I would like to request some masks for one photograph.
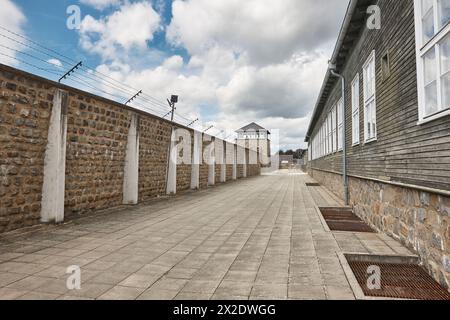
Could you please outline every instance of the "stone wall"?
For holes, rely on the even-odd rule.
[[[221,183],[221,166],[220,164],[216,164],[215,167],[215,184],[217,184]]]
[[[227,164],[226,167],[226,179],[227,181],[231,181],[233,178],[233,165],[231,165]]]
[[[190,189],[191,185],[191,181],[192,165],[190,164],[183,163],[177,165],[177,191],[185,191]],[[191,138],[191,158],[192,156],[193,146],[194,134],[193,130],[190,130]],[[178,155],[179,159],[183,159],[183,154],[184,150],[180,150]]]
[[[43,197],[46,204],[61,204],[60,208],[53,207],[45,212],[46,221],[59,221],[54,217],[65,217],[118,206],[124,203],[124,189],[137,200],[125,202],[132,204],[167,194],[167,170],[172,124],[168,121],[107,99],[44,79],[22,71],[0,64],[0,233],[40,223],[43,216]],[[176,191],[190,190],[193,167],[189,164],[177,165]],[[64,190],[56,195],[43,188],[44,180],[52,182],[47,172],[65,171]],[[199,170],[200,189],[208,187],[208,166],[204,161]],[[55,159],[53,150],[62,151],[56,154],[66,157],[57,161],[57,169],[47,159]],[[135,135],[136,148],[128,148],[129,139]],[[220,165],[216,165],[216,183],[220,183]],[[127,152],[134,156],[136,163],[126,162]],[[232,181],[232,165],[230,165],[227,180]],[[64,92],[64,103],[54,97],[58,97]],[[52,140],[49,140],[49,127],[58,129],[51,131]],[[189,130],[193,139],[193,129],[183,128]],[[235,145],[226,143],[231,149]],[[56,144],[49,141],[63,141]],[[203,151],[208,143],[203,144]],[[59,117],[54,116],[58,110]],[[128,173],[125,178],[125,167]],[[67,119],[67,125],[62,119]]]
[[[87,96],[71,93],[69,99],[67,135],[65,210],[67,215],[102,209],[122,204],[123,196],[123,178],[125,154],[128,130],[132,112],[117,106],[105,103]]]
[[[145,201],[164,194],[166,189],[166,181],[168,154],[171,131],[171,126],[168,122],[157,119],[153,117],[145,116],[140,116],[140,126],[139,130],[140,136],[139,165],[139,201]]]
[[[256,164],[251,164],[247,166],[248,168],[247,177],[256,176],[261,174],[261,166]]]
[[[207,188],[208,186],[208,182],[209,166],[205,161],[201,161],[200,168],[199,167],[200,184],[199,184],[201,189],[203,188]],[[202,153],[201,155],[202,159],[205,152],[205,150],[209,142],[207,142],[203,141],[202,146]]]
[[[450,197],[420,190],[371,180],[349,177],[349,184],[350,204],[354,209],[355,213],[373,227],[399,241],[419,255],[424,265],[432,276],[445,287],[450,288]],[[343,198],[342,178],[343,175],[311,169],[310,174],[315,180],[324,185],[337,196]]]
[[[53,90],[50,85],[28,79],[16,73],[0,70],[0,232],[12,230],[20,227],[33,225],[39,222],[40,218],[42,186],[43,182],[43,168],[49,121],[53,97]]]
[[[238,164],[237,167],[237,178],[239,179],[243,178],[244,169],[244,165],[242,164]]]

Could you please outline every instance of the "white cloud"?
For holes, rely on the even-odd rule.
[[[319,47],[337,35],[338,29],[336,25],[341,21],[343,12],[347,4],[346,1],[312,0],[248,0],[244,1],[238,0],[217,1],[205,0],[176,0],[173,4],[173,19],[167,31],[167,38],[173,43],[185,47],[192,54],[196,54],[218,44],[223,45],[237,52],[248,52],[251,64],[279,63],[287,59],[298,50],[313,50]]]
[[[116,6],[118,5],[123,1],[119,0],[80,0],[80,3],[93,7],[98,10],[102,10],[107,8],[111,6]]]
[[[325,74],[327,57],[319,53],[316,57],[308,56],[303,56],[281,64],[271,65],[259,68],[251,66],[246,66],[238,69],[227,85],[218,89],[220,104],[224,110],[231,112],[236,112],[244,110],[253,112],[259,118],[278,116],[291,119],[305,116],[309,112],[312,102],[317,95],[322,80],[321,76]]]
[[[149,2],[126,3],[109,16],[97,20],[88,14],[82,21],[80,31],[80,42],[83,48],[88,51],[99,55],[105,60],[116,60],[122,55],[133,49],[141,51],[147,49],[147,41],[153,40],[154,33],[160,29],[160,17]]]
[[[136,66],[136,60],[145,60],[156,49],[147,47],[147,41],[153,39],[153,34],[162,28],[160,19],[148,3],[138,3],[154,13],[141,14],[143,10],[130,10],[131,4],[127,3],[108,17],[98,19],[88,16],[84,19],[80,34],[83,47],[90,52],[99,54],[103,59],[103,64],[98,67],[99,71],[155,97],[163,103],[172,94],[180,95],[177,111],[194,119],[201,113],[205,127],[210,124],[233,131],[244,125],[254,121],[271,130],[280,129],[281,148],[294,148],[302,146],[310,115],[318,94],[332,49],[346,6],[346,1],[310,0],[250,0],[244,1],[232,0],[188,0],[184,1],[176,0],[173,4],[172,20],[167,28],[166,39],[170,44],[184,48],[189,54],[188,58],[176,54],[159,57],[158,65],[150,67],[146,64]],[[140,55],[122,54],[135,48],[140,49]],[[164,113],[159,107],[148,105],[159,114]],[[143,34],[138,32],[141,28],[148,31]],[[183,124],[188,121],[178,118]]]
[[[170,70],[176,70],[180,69],[183,65],[183,58],[180,56],[176,55],[166,59],[163,63],[163,67],[164,67]]]
[[[55,66],[56,67],[62,67],[63,65],[61,61],[57,59],[49,59],[47,62]]]
[[[0,0],[0,25],[16,33],[23,33],[22,28],[26,21],[26,18],[19,7],[9,0]],[[18,44],[14,42],[3,37],[0,37],[0,44],[11,48],[17,50],[23,50],[23,48]],[[15,59],[7,57],[0,55],[0,63],[11,65],[17,65],[18,63]],[[1,52],[11,57],[15,57],[15,52],[6,49],[2,49]],[[2,30],[2,34],[7,31]]]

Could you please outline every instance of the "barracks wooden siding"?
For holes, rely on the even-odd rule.
[[[359,39],[347,58],[343,73],[346,79],[346,140],[348,159],[348,171],[349,175],[399,182],[446,190],[450,190],[450,115],[419,126],[416,63],[414,9],[413,0],[381,0],[377,2],[381,9],[381,30],[369,30],[364,23]],[[364,144],[363,66],[374,49],[375,51],[377,140]],[[360,144],[352,147],[352,125],[351,82],[359,72],[360,87]],[[342,173],[342,152],[338,152],[311,162],[311,168]],[[333,105],[341,98],[341,83],[336,80],[319,120],[314,126],[313,135],[316,134]],[[380,61],[388,52],[390,56],[390,76],[384,78]]]

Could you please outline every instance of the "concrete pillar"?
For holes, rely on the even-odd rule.
[[[202,151],[202,133],[197,131],[194,131],[194,144],[193,151],[192,164],[191,169],[192,167],[191,178],[191,189],[199,189],[200,185],[199,176],[200,166]]]
[[[220,182],[224,183],[225,181],[226,183],[226,151],[225,153],[226,147],[226,142],[224,141],[222,141],[222,151],[223,149],[222,156],[223,157],[222,160],[221,167]]]
[[[233,168],[232,173],[233,180],[237,180],[237,146],[235,143],[233,146]]]
[[[246,178],[247,176],[247,170],[248,160],[247,153],[247,149],[244,149],[243,167],[243,177]]]
[[[176,194],[177,169],[178,147],[176,139],[176,134],[175,130],[172,130],[172,132],[169,150],[169,158],[167,178],[167,189],[166,191],[168,195],[175,194]]]
[[[216,162],[215,157],[215,147],[213,138],[211,137],[210,139],[211,141],[207,149],[209,154],[208,159],[208,186],[212,186],[215,185],[215,166]]]
[[[132,116],[129,130],[128,135],[127,147],[126,152],[124,172],[123,193],[123,204],[138,204],[138,188],[139,166],[139,115],[133,113]]]
[[[44,173],[42,194],[41,207],[41,221],[45,223],[52,222],[58,223],[64,221],[65,178],[66,148],[67,129],[68,93],[61,90],[57,89],[54,95],[53,104],[48,133],[48,139],[45,153],[44,164]]]
[[[177,192],[177,167],[178,151],[178,147],[175,135],[175,130],[172,130],[172,135],[170,139],[169,156],[169,163],[167,171],[167,194],[176,194]]]

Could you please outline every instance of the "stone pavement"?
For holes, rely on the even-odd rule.
[[[411,254],[405,248],[385,235],[326,232],[315,206],[334,206],[340,203],[322,187],[305,187],[305,181],[313,181],[307,175],[287,171],[252,178],[139,206],[115,209],[77,219],[64,225],[44,227],[30,233],[18,235],[11,234],[0,237],[0,298],[5,299],[263,299],[355,299],[337,255],[340,252]],[[67,266],[78,265],[81,269],[81,290],[67,290]]]

